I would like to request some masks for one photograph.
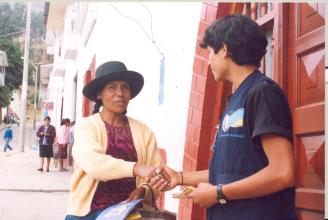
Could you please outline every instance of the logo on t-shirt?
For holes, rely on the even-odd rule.
[[[225,115],[222,123],[222,128],[224,132],[228,131],[230,127],[243,127],[244,109],[245,108],[240,108],[235,111],[228,113]]]

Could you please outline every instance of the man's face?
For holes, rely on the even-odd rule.
[[[212,47],[208,46],[209,56],[209,61],[208,61],[211,67],[212,73],[216,81],[221,81],[226,80],[227,68],[226,49],[226,47],[224,46],[215,54],[214,50]]]

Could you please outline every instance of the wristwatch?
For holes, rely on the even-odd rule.
[[[219,204],[223,204],[222,205],[227,203],[228,201],[226,197],[224,195],[222,191],[222,188],[223,184],[219,184],[217,187],[217,201]]]

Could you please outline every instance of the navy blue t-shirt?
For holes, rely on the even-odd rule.
[[[230,183],[247,177],[259,171],[268,165],[268,160],[261,145],[260,136],[266,134],[275,134],[288,138],[292,143],[292,124],[291,115],[287,100],[283,92],[275,82],[256,70],[243,81],[234,94],[229,97],[226,109],[219,121],[218,129],[218,133],[213,146],[213,154],[209,168],[209,182],[214,185]],[[293,187],[281,191],[267,196],[247,199],[233,200],[224,205],[216,204],[207,209],[207,220],[297,220],[295,209],[295,188]]]

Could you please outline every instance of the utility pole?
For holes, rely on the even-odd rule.
[[[27,13],[26,24],[25,41],[24,56],[23,77],[22,81],[21,100],[20,123],[19,132],[19,148],[21,152],[24,152],[25,136],[25,128],[26,112],[27,96],[28,76],[28,71],[29,55],[30,35],[31,14],[31,2],[27,2]]]
[[[34,95],[34,101],[33,116],[33,130],[36,130],[36,113],[37,103],[36,105],[37,99],[37,86],[38,76],[38,72],[39,64],[36,68],[35,72],[35,76],[34,81],[35,79]]]

